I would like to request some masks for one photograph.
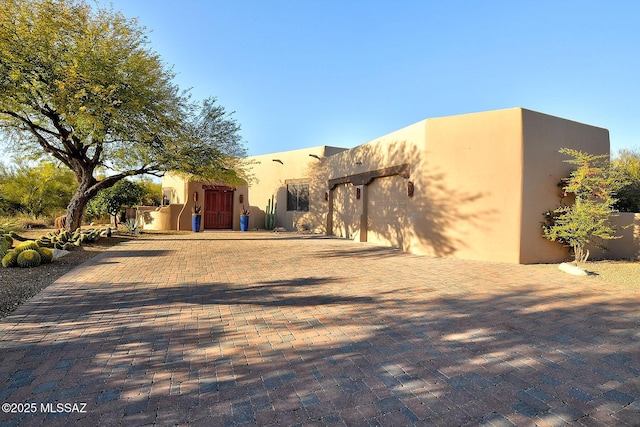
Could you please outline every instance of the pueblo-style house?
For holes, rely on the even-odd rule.
[[[559,202],[559,181],[570,173],[571,167],[557,150],[567,147],[595,154],[609,154],[609,130],[520,108],[502,110],[427,119],[351,149],[321,146],[251,157],[256,182],[248,186],[229,187],[225,184],[190,181],[169,174],[162,179],[164,206],[139,208],[145,229],[166,230],[192,230],[192,207],[200,205],[202,218],[199,231],[220,230],[240,230],[240,216],[244,208],[250,212],[248,230],[264,229],[268,203],[272,198],[276,203],[275,225],[280,230],[317,233],[397,248],[416,254],[524,264],[562,261],[568,257],[567,249],[542,237],[541,226],[544,211],[555,208]],[[609,257],[637,257],[640,252],[640,214],[622,214],[613,219],[620,225],[621,239],[607,242],[610,249]]]

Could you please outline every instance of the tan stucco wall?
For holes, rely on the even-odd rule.
[[[419,254],[512,262],[518,262],[521,176],[521,117],[519,108],[499,111],[425,120],[328,159],[329,174],[334,178],[408,164],[410,165],[410,178],[396,176],[376,178],[367,186],[367,241],[401,248],[406,251]],[[414,182],[414,196],[410,198],[407,193],[408,181]],[[333,234],[337,234],[335,225],[337,212],[333,212],[334,226]],[[353,233],[352,237],[361,239],[359,234]]]
[[[170,204],[172,205],[158,207],[150,206],[141,206],[137,208],[139,222],[145,230],[175,230],[177,227],[177,218],[183,206],[182,204]]]
[[[421,217],[419,211],[414,245],[424,253],[490,261],[518,262],[522,163],[522,117],[518,108],[432,119],[427,122],[424,174],[428,194],[423,205],[428,215]]]
[[[362,193],[368,200],[362,202],[367,205],[366,219],[367,223],[367,242],[398,248],[404,248],[404,237],[410,230],[405,230],[407,215],[407,206],[410,200],[407,194],[407,179],[396,175],[376,179],[369,185],[364,187]]]
[[[590,254],[590,259],[631,259],[640,260],[640,213],[618,213],[610,218],[611,224],[615,226],[618,231],[614,234],[621,238],[612,240],[600,241],[599,243],[608,249],[604,251],[594,246],[589,246]]]
[[[338,237],[342,237],[354,240],[359,240],[360,232],[360,216],[362,213],[362,204],[357,201],[355,194],[356,188],[351,184],[339,184],[334,190],[332,195],[333,199],[332,227],[331,234]]]
[[[554,209],[558,206],[560,190],[558,183],[570,174],[574,167],[565,162],[569,157],[558,152],[562,148],[573,148],[593,154],[609,154],[609,135],[608,130],[528,110],[522,110],[523,114],[524,161],[523,180],[522,218],[520,258],[519,262],[524,264],[563,261],[569,256],[567,249],[556,243],[543,238],[541,232],[541,223],[544,211]]]
[[[186,199],[186,192],[185,180],[183,176],[168,173],[163,176],[162,181],[162,189],[171,189],[170,203],[180,204],[184,204]]]
[[[395,247],[405,248],[402,243],[409,227],[405,213],[411,209],[406,207],[410,202],[407,196],[407,179],[396,175],[376,178],[366,185],[350,183],[340,184],[330,191],[331,205],[331,221],[329,225],[328,234]],[[329,157],[323,166],[323,193],[328,189],[328,180],[338,179],[394,167],[410,164],[412,177],[414,168],[422,161],[419,151],[419,143],[425,138],[425,122],[423,121],[349,150]],[[356,194],[359,189],[361,198],[357,199]]]
[[[323,159],[345,149],[336,147],[324,146],[310,148],[250,157],[249,160],[253,162],[252,172],[258,180],[250,185],[248,202],[244,203],[251,209],[249,229],[261,229],[265,227],[264,221],[267,204],[272,195],[277,203],[276,220],[276,226],[284,228],[291,231],[296,229],[297,223],[304,223],[310,227],[312,231],[324,232],[324,224],[327,218],[321,214],[317,217],[308,213],[287,211],[287,182],[303,182],[310,183],[310,208],[314,212],[323,212],[324,198],[324,192],[319,193],[318,187],[311,185],[312,181],[317,181],[317,170],[316,166],[324,161]]]
[[[344,190],[355,192],[357,187],[343,184],[332,191],[333,205],[331,234],[347,237],[348,228],[344,224],[360,224],[359,228],[348,232],[348,238],[397,247],[412,253],[514,263],[551,262],[565,257],[566,250],[542,238],[540,225],[544,211],[557,205],[557,182],[571,170],[558,150],[563,147],[576,148],[595,153],[607,153],[609,148],[608,132],[603,129],[519,108],[428,119],[327,159],[324,173],[331,179],[407,164],[411,171],[408,179],[400,176],[377,178],[360,191],[364,198],[351,203],[351,211],[344,210]],[[414,182],[415,192],[412,198],[407,197],[407,183]]]

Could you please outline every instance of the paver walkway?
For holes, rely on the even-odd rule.
[[[34,413],[0,413],[0,425],[118,425],[289,426],[522,425],[640,425],[640,293],[591,278],[575,278],[548,266],[524,266],[419,257],[384,248],[335,239],[289,235],[229,232],[163,236],[128,242],[103,253],[62,278],[0,322],[0,401]]]

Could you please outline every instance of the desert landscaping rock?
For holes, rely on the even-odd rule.
[[[580,267],[573,263],[569,263],[565,262],[566,263],[561,263],[558,268],[566,273],[578,276],[587,276],[588,272],[584,269]]]

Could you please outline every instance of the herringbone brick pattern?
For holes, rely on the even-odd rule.
[[[283,234],[222,232],[160,236],[131,241],[105,252],[50,286],[0,323],[0,401],[11,403],[86,403],[86,412],[42,411],[27,414],[0,413],[0,425],[80,425],[327,426],[484,425],[489,426],[640,425],[640,292],[591,278],[573,278],[549,266],[525,266],[421,257],[338,239]]]

